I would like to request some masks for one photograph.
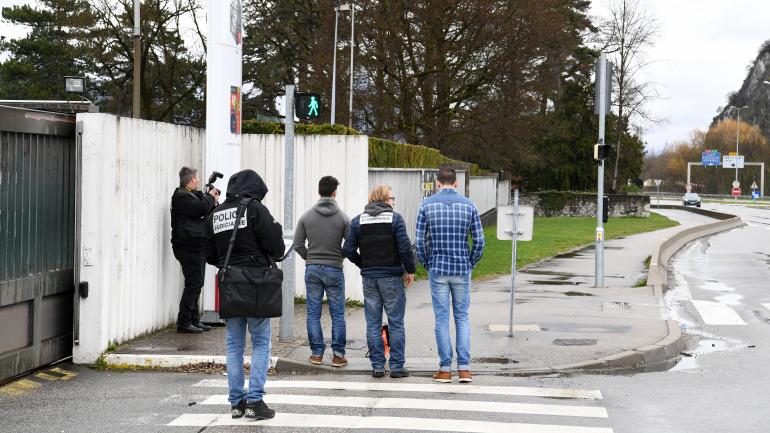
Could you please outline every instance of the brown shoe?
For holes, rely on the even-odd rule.
[[[344,357],[339,357],[335,355],[333,356],[332,365],[334,367],[344,367],[348,365],[348,360]]]
[[[451,383],[452,381],[452,376],[451,372],[439,371],[435,373],[434,373],[432,377],[432,380],[437,382],[444,383]]]
[[[459,377],[459,382],[462,383],[468,383],[472,382],[472,375],[470,371],[468,370],[460,370],[458,371]]]
[[[313,364],[318,365],[322,365],[323,363],[323,356],[321,355],[311,355],[309,359],[309,361]]]

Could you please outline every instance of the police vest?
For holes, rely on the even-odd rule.
[[[360,215],[359,221],[361,233],[361,239],[359,247],[363,268],[380,267],[390,267],[401,266],[401,261],[398,252],[397,241],[393,229],[393,220],[394,216],[393,212],[384,212],[375,216],[365,213]]]

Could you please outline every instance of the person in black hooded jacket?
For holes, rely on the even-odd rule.
[[[229,242],[234,228],[237,210],[242,199],[253,198],[241,219],[228,265],[240,267],[263,268],[270,266],[267,255],[278,261],[285,252],[281,226],[262,203],[268,189],[261,177],[252,170],[243,170],[232,175],[228,183],[225,202],[216,208],[206,222],[206,248],[207,262],[221,269],[224,265]],[[231,317],[225,319],[227,331],[227,371],[232,418],[244,417],[253,420],[274,418],[275,412],[267,407],[262,398],[270,361],[271,335],[270,318]],[[248,390],[244,390],[243,358],[247,326],[251,335],[252,355]]]

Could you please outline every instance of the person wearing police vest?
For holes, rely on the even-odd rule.
[[[177,324],[177,332],[195,334],[212,329],[200,322],[198,300],[204,283],[205,261],[203,252],[204,234],[204,219],[216,205],[219,197],[219,190],[213,189],[207,194],[197,190],[199,183],[197,175],[197,170],[189,167],[182,167],[179,172],[180,186],[174,191],[171,201],[171,242],[174,255],[181,265],[184,278],[184,288],[180,303]]]
[[[217,207],[206,222],[206,246],[207,262],[220,268],[224,268],[230,239],[233,233],[239,205],[243,199],[251,199],[240,220],[234,241],[228,265],[244,268],[268,268],[271,264],[269,257],[276,261],[281,259],[285,251],[282,228],[262,202],[269,189],[257,172],[248,169],[232,174],[228,183],[225,202]],[[268,407],[262,399],[270,361],[271,341],[270,318],[244,317],[225,317],[227,340],[227,373],[232,417],[259,420],[273,418],[276,412]],[[248,390],[244,390],[244,376],[243,359],[247,327],[251,336],[252,350]],[[232,304],[233,299],[222,299],[226,292],[220,291],[220,309],[225,303]],[[255,285],[255,297],[258,289]]]
[[[405,338],[404,317],[406,302],[405,288],[410,288],[413,282],[416,266],[404,220],[402,216],[393,210],[395,199],[390,186],[375,186],[369,196],[369,203],[365,206],[364,213],[353,218],[343,246],[343,254],[362,270],[367,340],[373,377],[378,378],[385,376],[385,365],[384,344],[381,336],[383,308],[388,318],[390,357],[389,361],[390,377],[395,378],[409,377],[409,371],[404,367],[405,359]]]

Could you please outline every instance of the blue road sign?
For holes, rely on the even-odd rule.
[[[760,198],[760,192],[757,190],[753,190],[752,193],[752,199],[756,200]]]
[[[702,160],[701,162],[703,166],[717,166],[721,165],[721,155],[718,151],[714,150],[707,150],[702,153]]]

